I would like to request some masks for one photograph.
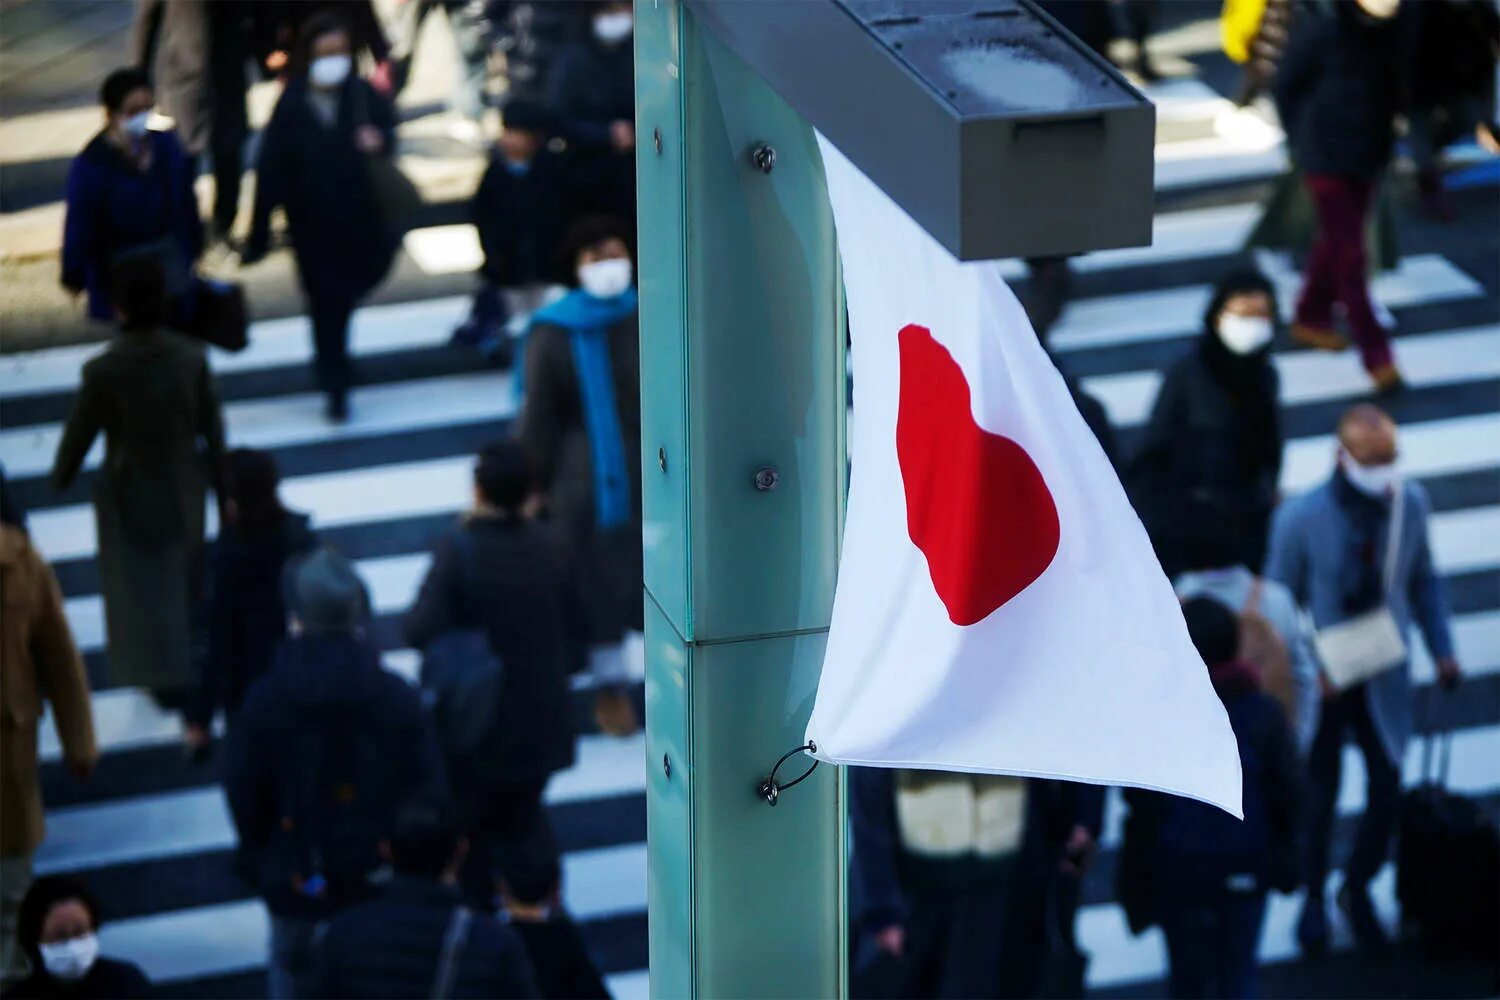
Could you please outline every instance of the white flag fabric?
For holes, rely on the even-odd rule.
[[[855,373],[849,445],[852,477],[831,630],[808,736],[818,758],[832,763],[1009,774],[1141,787],[1184,795],[1241,815],[1242,782],[1236,739],[1184,624],[1180,606],[1121,485],[995,263],[960,263],[820,135],[843,266]]]

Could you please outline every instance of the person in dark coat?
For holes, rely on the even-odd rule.
[[[151,256],[162,268],[168,300],[183,303],[191,288],[191,268],[203,249],[203,230],[192,185],[197,171],[173,132],[153,131],[147,126],[155,100],[149,79],[138,69],[122,69],[108,75],[100,91],[106,125],[73,161],[67,180],[61,282],[73,294],[88,293],[88,316],[102,322],[116,322],[118,313],[108,291],[112,265],[129,256]]]
[[[415,689],[381,665],[378,651],[363,633],[370,607],[367,592],[351,562],[325,547],[287,567],[287,598],[293,617],[292,637],[282,644],[269,671],[249,689],[238,725],[229,734],[224,784],[243,854],[271,914],[267,990],[272,998],[310,996],[314,931],[319,922],[373,894],[369,878],[380,866],[379,843],[391,835],[398,806],[416,794],[446,795],[446,781],[431,725]]]
[[[1148,528],[1165,571],[1172,577],[1186,569],[1176,533],[1182,526],[1182,510],[1195,498],[1213,500],[1231,521],[1226,527],[1239,535],[1237,564],[1258,567],[1263,563],[1271,511],[1275,503],[1282,460],[1283,440],[1279,414],[1279,378],[1270,358],[1276,311],[1273,286],[1254,269],[1228,273],[1217,285],[1204,318],[1204,330],[1195,347],[1168,369],[1128,476],[1136,506]]]
[[[349,322],[357,303],[382,280],[393,260],[400,239],[382,213],[368,159],[394,155],[394,109],[364,80],[353,73],[351,33],[335,15],[325,12],[306,21],[292,76],[261,139],[255,209],[244,261],[248,265],[262,258],[269,248],[271,211],[284,207],[300,281],[313,327],[318,381],[327,398],[327,415],[336,422],[345,420],[351,377],[348,353]]]
[[[631,3],[617,0],[593,4],[589,38],[572,43],[557,59],[549,86],[549,101],[560,134],[567,142],[580,174],[580,212],[611,214],[629,220],[635,220],[635,145],[633,19]]]
[[[1065,865],[1075,879],[1092,856],[1102,821],[1103,793],[1099,787],[1002,776],[860,767],[849,769],[852,917],[857,941],[852,975],[855,995],[913,997],[1035,996],[1048,958],[1046,919],[1053,872]]]
[[[1419,32],[1412,83],[1412,106],[1407,118],[1412,157],[1418,169],[1418,184],[1424,210],[1431,217],[1446,221],[1454,216],[1445,196],[1439,156],[1441,148],[1471,133],[1495,153],[1495,68],[1500,49],[1500,12],[1492,0],[1438,0],[1413,5],[1417,8],[1415,31]]]
[[[473,904],[492,910],[496,893],[496,861],[515,845],[552,838],[541,798],[551,775],[574,763],[574,738],[569,713],[569,678],[576,661],[576,606],[563,553],[549,528],[521,515],[533,482],[526,453],[517,441],[500,441],[481,450],[475,472],[475,509],[436,548],[434,559],[404,626],[407,643],[420,650],[452,628],[482,626],[504,668],[502,696],[494,732],[482,752],[448,760],[471,851],[463,873],[466,891]]]
[[[574,191],[568,157],[547,148],[551,117],[542,103],[517,100],[506,105],[503,133],[471,203],[471,214],[485,257],[479,273],[481,285],[462,339],[485,344],[492,354],[510,357],[510,340],[502,339],[507,321],[523,325],[554,289],[557,253],[572,220]]]
[[[590,668],[599,686],[595,713],[603,731],[623,736],[638,729],[634,707],[627,694],[623,644],[627,630],[641,631],[643,618],[640,481],[639,343],[636,294],[628,232],[620,223],[601,218],[580,220],[564,242],[562,258],[569,266],[570,294],[535,314],[524,353],[524,400],[517,433],[527,450],[547,508],[565,546],[574,579],[588,582],[581,595],[586,610],[582,639],[589,648]]]
[[[331,920],[315,945],[315,989],[306,996],[360,1000],[436,996],[448,998],[539,998],[531,961],[516,931],[493,916],[465,909],[454,881],[465,850],[457,825],[443,804],[423,798],[402,805],[384,852],[394,873],[379,897],[344,911]],[[456,947],[450,948],[449,938],[458,933]]]
[[[610,994],[586,947],[578,928],[561,904],[561,869],[555,849],[551,844],[539,842],[508,855],[504,862],[502,896],[505,914],[510,926],[522,940],[530,957],[541,996],[553,1000],[609,1000]]]
[[[287,562],[314,549],[317,543],[308,515],[286,509],[278,495],[279,474],[272,454],[252,449],[237,449],[229,453],[228,465],[234,521],[222,526],[208,561],[207,602],[207,648],[199,693],[187,715],[186,744],[196,752],[207,751],[209,728],[216,712],[222,710],[231,726],[249,688],[269,667],[287,632],[282,578]]]
[[[107,629],[110,679],[115,685],[149,687],[167,704],[179,700],[193,680],[192,642],[200,601],[205,500],[211,485],[223,503],[224,425],[214,380],[202,348],[160,328],[167,307],[159,262],[144,256],[115,265],[113,299],[123,318],[120,335],[83,367],[82,384],[58,446],[51,477],[53,489],[62,493],[76,480],[95,439],[102,431],[106,440],[105,456],[93,489],[100,578]]]
[[[337,18],[349,28],[354,58],[366,56],[375,64],[375,78],[384,82],[392,79],[391,49],[373,0],[249,0],[251,17],[250,38],[251,50],[264,75],[270,77],[295,70],[298,42],[302,37],[307,24],[316,19]]]
[[[1235,658],[1239,632],[1236,615],[1219,601],[1207,596],[1189,599],[1183,613],[1195,646],[1204,660],[1237,738],[1244,777],[1244,818],[1242,822],[1214,806],[1153,792],[1127,791],[1132,811],[1149,817],[1149,823],[1129,827],[1129,836],[1146,836],[1154,874],[1155,909],[1167,940],[1170,997],[1255,997],[1259,940],[1269,891],[1292,892],[1300,885],[1297,834],[1304,781],[1290,730],[1278,703],[1261,691],[1256,669]]]
[[[1291,334],[1295,342],[1321,350],[1343,351],[1349,341],[1335,329],[1334,304],[1340,304],[1363,363],[1379,392],[1395,391],[1402,385],[1392,349],[1390,332],[1382,326],[1371,303],[1366,272],[1365,223],[1375,202],[1376,189],[1392,155],[1394,120],[1403,103],[1406,56],[1392,0],[1336,0],[1336,16],[1299,20],[1285,53],[1274,84],[1274,95],[1293,157],[1315,206],[1319,229],[1308,258]]]
[[[33,882],[21,906],[17,940],[31,962],[31,973],[6,991],[6,997],[21,1000],[130,1000],[153,996],[152,985],[138,965],[101,956],[97,933],[100,925],[98,905],[85,886],[78,881],[60,876],[46,876]]]

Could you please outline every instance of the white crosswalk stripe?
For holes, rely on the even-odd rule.
[[[398,615],[408,607],[431,557],[402,522],[455,515],[469,502],[473,457],[439,445],[409,446],[416,433],[499,424],[516,415],[511,379],[499,370],[403,378],[396,374],[356,391],[348,425],[328,426],[315,393],[276,391],[277,374],[308,363],[312,351],[305,319],[256,322],[250,348],[238,355],[212,354],[213,368],[236,389],[224,410],[231,444],[295,450],[305,458],[281,486],[287,504],[311,514],[316,528],[382,544],[356,559],[380,615]],[[1260,215],[1257,205],[1234,203],[1159,214],[1152,246],[1089,254],[1072,262],[1081,287],[1098,275],[1116,294],[1084,296],[1071,304],[1050,341],[1065,363],[1100,352],[1084,387],[1099,398],[1119,428],[1142,425],[1160,386],[1160,344],[1188,340],[1198,331],[1211,289],[1174,273],[1174,265],[1235,255]],[[1423,329],[1397,341],[1404,374],[1415,392],[1453,391],[1464,404],[1402,425],[1402,464],[1408,475],[1437,483],[1482,473],[1500,478],[1500,389],[1486,405],[1480,398],[1500,380],[1500,316],[1473,308],[1495,294],[1440,252],[1405,257],[1398,271],[1375,278],[1374,293],[1387,308],[1455,313],[1443,329]],[[166,790],[108,790],[50,810],[48,839],[35,858],[38,872],[111,870],[111,881],[181,859],[227,857],[235,838],[222,793],[206,776],[187,774]],[[105,950],[138,961],[159,982],[214,979],[259,971],[265,963],[266,915],[244,887],[227,876],[212,899],[172,902],[147,883],[134,886],[128,916],[105,926]],[[1200,83],[1189,81],[1151,89],[1159,103],[1158,190],[1269,175],[1285,164],[1281,134],[1254,114],[1241,113]],[[1475,608],[1472,594],[1500,574],[1500,491],[1479,486],[1474,500],[1443,506],[1430,523],[1433,554],[1442,573],[1465,576],[1471,603],[1453,622],[1460,658],[1491,700],[1500,671],[1500,591]],[[15,481],[34,484],[47,475],[61,430],[59,422],[17,423],[12,416],[41,400],[54,416],[97,346],[74,346],[0,357],[0,460]],[[565,903],[588,933],[617,934],[610,921],[643,919],[646,903],[645,846],[639,829],[618,842],[571,850],[565,856]],[[597,819],[624,799],[638,804],[645,788],[645,740],[581,735],[576,764],[550,782],[548,804]],[[32,538],[49,559],[69,567],[66,612],[80,645],[91,654],[103,650],[103,604],[75,572],[97,554],[92,511],[87,504],[43,502],[30,512]],[[470,304],[455,297],[365,308],[356,315],[353,349],[357,356],[401,358],[442,347]],[[1166,969],[1160,936],[1130,937],[1117,905],[1097,902],[1080,912],[1079,941],[1093,955],[1088,980],[1097,989],[1160,980]],[[93,708],[102,753],[166,760],[181,737],[181,723],[136,688],[97,691]],[[1366,399],[1369,383],[1355,356],[1288,352],[1276,356],[1286,408]],[[1500,705],[1466,706],[1477,719],[1455,734],[1451,782],[1464,795],[1500,796]],[[1281,486],[1292,493],[1323,483],[1332,469],[1335,446],[1329,429],[1288,440]],[[408,236],[407,249],[433,273],[472,266],[472,235],[445,227]],[[1272,898],[1260,957],[1267,963],[1295,958],[1296,898]],[[649,988],[644,949],[607,978],[616,997],[645,998]],[[1342,816],[1364,810],[1362,763],[1349,749],[1338,804]],[[1299,278],[1285,264],[1270,261],[1283,313],[1290,308]],[[46,768],[60,767],[60,748],[50,718],[43,722],[39,751]],[[1412,672],[1419,685],[1434,680],[1432,659],[1414,634]],[[409,678],[416,672],[416,652],[397,648],[383,653],[387,667]],[[1389,869],[1373,887],[1384,920],[1397,919]],[[1104,847],[1117,847],[1122,811],[1111,794]],[[1414,743],[1402,765],[1408,785],[1420,779],[1420,751]],[[1006,262],[1007,277],[1024,276],[1023,263]],[[1117,292],[1128,268],[1133,290]],[[359,458],[339,457],[359,441]]]

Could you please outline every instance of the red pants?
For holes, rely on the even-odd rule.
[[[1365,224],[1376,189],[1376,181],[1328,174],[1307,174],[1303,179],[1317,212],[1318,231],[1305,268],[1304,285],[1296,310],[1296,322],[1324,331],[1334,326],[1333,307],[1336,302],[1343,305],[1349,330],[1368,371],[1393,363],[1390,335],[1379,323],[1372,310],[1369,295],[1364,234]]]

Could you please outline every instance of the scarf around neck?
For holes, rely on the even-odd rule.
[[[612,327],[635,313],[639,301],[633,288],[612,299],[599,299],[578,288],[535,313],[531,323],[549,323],[568,330],[571,353],[579,386],[585,429],[589,440],[592,471],[595,525],[602,530],[620,527],[628,522],[631,512],[628,468],[616,394],[609,336]]]

